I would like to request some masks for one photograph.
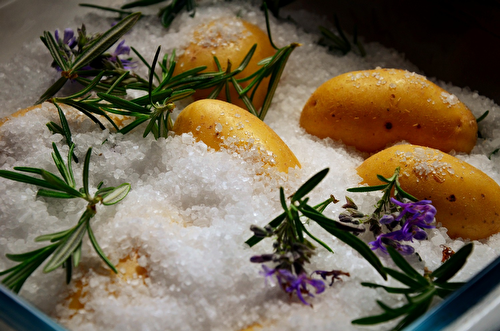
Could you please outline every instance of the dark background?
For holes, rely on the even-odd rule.
[[[435,77],[461,87],[467,86],[500,104],[500,0],[480,1],[453,1],[443,0],[431,1],[427,0],[411,1],[381,0],[353,0],[349,1],[321,0],[297,0],[284,8],[303,8],[321,15],[326,15],[332,22],[335,14],[339,17],[343,30],[352,35],[354,25],[357,25],[359,35],[363,36],[365,42],[377,41],[402,53],[430,77]]]

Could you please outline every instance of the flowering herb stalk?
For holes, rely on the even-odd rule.
[[[146,62],[143,56],[132,47],[130,48],[149,69],[149,80],[144,79],[126,70],[118,55],[128,52],[129,48],[120,43],[114,54],[100,54],[97,58],[105,58],[104,62],[112,64],[117,63],[122,67],[111,71],[107,68],[93,69],[86,71],[78,71],[77,74],[85,73],[95,75],[92,80],[85,79],[85,88],[69,96],[49,98],[54,93],[46,93],[39,100],[48,100],[56,104],[66,104],[80,111],[104,129],[105,127],[94,114],[103,116],[121,133],[126,134],[143,123],[147,122],[143,136],[147,137],[151,132],[155,138],[166,137],[173,124],[170,115],[175,107],[174,102],[191,96],[197,89],[214,89],[208,98],[217,98],[222,91],[226,91],[226,98],[230,102],[229,85],[233,86],[244,102],[249,112],[263,120],[267,113],[281,76],[291,53],[300,44],[294,43],[282,48],[275,47],[277,52],[272,56],[259,62],[261,66],[258,70],[246,77],[236,79],[235,76],[239,74],[246,68],[254,53],[257,45],[253,46],[239,65],[233,70],[230,62],[226,71],[222,70],[220,64],[218,72],[202,72],[207,66],[201,66],[173,76],[176,65],[175,51],[160,58],[160,46],[157,50],[152,65]],[[262,108],[259,110],[254,107],[252,100],[256,89],[266,77],[270,77],[268,88]],[[75,42],[72,34],[68,31],[62,40],[58,37],[59,42],[64,54],[70,54]],[[133,99],[121,98],[125,88],[130,89],[142,89],[148,91],[148,95]],[[108,113],[130,117],[134,120],[124,127],[119,128],[110,117]],[[64,134],[60,127],[50,122],[48,127],[54,132]],[[127,26],[122,21],[101,36],[112,35],[117,33],[109,33],[119,26]],[[265,10],[269,39],[274,47],[270,33],[269,19]],[[242,88],[241,82],[250,81],[247,87]],[[161,70],[159,74],[154,71],[157,64]],[[219,64],[219,60],[214,56],[215,63]],[[94,89],[97,93],[91,94]],[[126,17],[123,21],[131,19]],[[135,19],[139,17],[137,12]],[[58,61],[54,60],[57,66]],[[66,120],[61,119],[61,123]]]
[[[399,294],[403,294],[409,302],[404,305],[396,308],[392,308],[378,300],[377,303],[383,310],[381,314],[362,318],[352,321],[353,324],[368,325],[382,323],[404,316],[392,330],[401,330],[410,324],[427,311],[434,297],[444,298],[465,284],[460,282],[449,282],[450,279],[462,268],[471,252],[474,244],[470,243],[464,246],[437,269],[431,272],[426,269],[423,276],[417,271],[392,247],[386,247],[390,256],[400,270],[385,268],[384,269],[390,276],[407,286],[406,288],[392,287],[366,282],[361,284],[364,286],[372,288],[383,288],[387,293]]]
[[[45,260],[49,259],[43,269],[45,273],[51,272],[61,266],[66,269],[66,282],[70,283],[73,267],[78,267],[82,252],[82,242],[87,232],[94,249],[104,262],[117,274],[114,265],[109,261],[100,247],[93,233],[90,220],[97,214],[97,205],[101,204],[106,206],[116,204],[126,197],[130,189],[130,184],[125,183],[115,187],[103,187],[103,182],[99,184],[95,193],[91,195],[89,184],[89,167],[92,150],[90,147],[87,151],[83,168],[83,184],[82,188],[77,188],[72,169],[73,144],[69,150],[66,164],[61,156],[54,142],[52,156],[60,176],[54,174],[42,169],[27,167],[16,167],[17,172],[4,170],[0,170],[0,176],[7,179],[39,186],[37,196],[64,199],[82,198],[88,203],[83,213],[75,226],[69,229],[54,233],[40,236],[34,240],[38,242],[49,241],[49,245],[29,252],[18,254],[6,254],[7,258],[20,264],[0,272],[0,276],[7,275],[1,283],[18,293],[27,279]],[[32,177],[23,173],[34,174],[41,177]]]
[[[357,206],[351,199],[347,198],[347,203],[343,207],[347,210],[339,215],[340,222],[367,224],[375,236],[375,240],[369,243],[373,250],[379,249],[387,254],[387,246],[393,247],[401,253],[407,255],[411,254],[415,251],[412,246],[402,243],[417,240],[425,240],[428,236],[424,229],[435,228],[432,224],[436,213],[435,207],[431,205],[431,200],[423,200],[419,201],[414,197],[403,190],[400,185],[398,180],[400,168],[398,167],[390,178],[386,178],[377,174],[377,178],[386,184],[374,186],[353,188],[348,189],[349,192],[365,192],[382,190],[383,194],[382,198],[377,202],[375,211],[373,213],[366,215],[359,211]],[[394,190],[394,197],[390,196]]]
[[[254,256],[249,260],[254,263],[263,263],[272,262],[275,266],[271,268],[264,264],[262,273],[267,279],[275,277],[282,290],[291,295],[295,293],[304,304],[309,305],[303,295],[313,296],[310,290],[314,289],[316,294],[325,291],[325,285],[322,280],[311,278],[315,274],[324,279],[331,276],[331,284],[342,275],[349,275],[348,273],[338,270],[325,271],[317,270],[309,274],[306,267],[314,253],[315,248],[313,241],[332,252],[331,248],[308,231],[306,225],[312,220],[328,232],[350,246],[357,251],[386,279],[386,274],[380,261],[367,245],[354,235],[365,230],[358,227],[349,226],[325,217],[322,212],[328,204],[334,201],[333,197],[313,207],[308,205],[307,194],[316,187],[327,174],[329,169],[325,169],[310,179],[297,190],[291,197],[290,205],[287,204],[283,189],[280,187],[280,199],[284,212],[278,216],[263,228],[254,225],[250,228],[255,234],[245,242],[251,247],[255,245],[265,238],[274,238],[273,253]],[[304,223],[304,218],[309,219]]]
[[[121,43],[112,55],[104,53],[127,32],[137,21],[141,14],[136,12],[126,17],[109,30],[101,35],[87,36],[85,26],[78,30],[78,37],[74,37],[74,32],[70,30],[65,30],[63,38],[61,39],[57,30],[55,37],[49,32],[45,31],[41,39],[50,52],[53,58],[53,66],[61,72],[61,76],[40,98],[36,103],[39,104],[47,100],[57,93],[65,84],[69,80],[75,80],[87,87],[91,82],[84,76],[97,76],[100,71],[105,71],[110,83],[100,82],[94,86],[105,90],[109,89],[112,81],[121,76],[124,71],[124,66],[118,56],[127,52],[127,48]],[[123,87],[119,91],[121,95],[126,93]],[[133,80],[134,77],[127,77]],[[130,61],[125,63],[129,65]]]

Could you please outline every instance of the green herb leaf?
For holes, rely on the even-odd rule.
[[[348,188],[347,191],[350,192],[358,193],[363,192],[368,192],[379,191],[384,189],[388,186],[385,184],[381,185],[364,187],[360,187]]]
[[[141,13],[137,12],[126,17],[115,25],[114,27],[107,31],[92,43],[93,44],[77,57],[71,67],[71,71],[75,71],[87,64],[97,57],[103,53],[109,48],[131,28],[137,21],[141,17]]]
[[[63,241],[55,251],[49,262],[45,265],[44,270],[45,273],[51,272],[61,266],[73,253],[78,247],[80,245],[84,235],[87,230],[87,225],[93,215],[87,210],[82,216],[79,223]]]
[[[377,324],[389,321],[403,315],[408,312],[409,306],[410,305],[406,305],[396,309],[392,309],[388,307],[378,300],[377,303],[386,311],[379,315],[371,316],[358,319],[351,321],[352,324],[364,325],[368,325]]]
[[[56,41],[50,32],[46,31],[44,31],[44,44],[46,45],[50,52],[52,57],[56,63],[61,69],[63,72],[69,70],[70,66],[62,54]]]
[[[385,272],[400,282],[408,286],[413,289],[421,289],[425,287],[425,285],[423,285],[409,276],[396,270],[390,268],[386,268],[384,267]]]
[[[406,260],[405,258],[392,247],[388,246],[387,249],[389,254],[391,258],[398,267],[407,275],[412,278],[416,281],[422,286],[426,286],[430,284],[428,280],[414,269]]]
[[[399,294],[409,294],[414,293],[418,290],[415,290],[411,288],[400,288],[384,286],[379,284],[366,282],[362,282],[361,285],[366,287],[375,288],[383,288],[386,292],[390,293]]]
[[[436,278],[435,283],[443,283],[452,278],[463,266],[465,264],[468,257],[471,253],[473,248],[473,243],[469,243],[465,245],[458,251],[448,260],[437,269],[431,273],[430,277]]]
[[[105,255],[98,243],[91,228],[90,223],[88,223],[87,226],[87,230],[89,237],[90,240],[95,250],[101,258],[113,271],[113,272],[117,274],[118,272],[116,268],[109,260]]]
[[[67,235],[73,231],[73,229],[69,229],[67,230],[66,230],[50,234],[43,235],[36,237],[34,241],[36,242],[49,241],[53,242],[58,241],[62,239],[67,236]]]
[[[286,217],[286,213],[284,212],[278,216],[270,222],[267,224],[273,228],[277,228],[285,219]],[[245,243],[251,247],[252,247],[265,238],[261,237],[258,237],[254,235],[255,236],[253,236],[245,242]]]
[[[477,124],[478,123],[485,119],[488,115],[489,114],[489,110],[486,110],[481,116],[476,119]]]
[[[103,196],[102,201],[103,205],[112,205],[117,203],[124,199],[127,195],[131,188],[131,185],[128,183],[123,183],[117,187],[112,191]]]
[[[292,202],[298,201],[300,200],[314,189],[326,176],[329,170],[329,168],[325,168],[316,174],[308,180],[293,194],[292,198]]]
[[[37,196],[40,196],[52,198],[67,199],[71,199],[75,198],[75,196],[67,193],[49,190],[41,189],[40,188],[37,192]]]
[[[352,228],[339,223],[320,214],[311,207],[306,206],[300,210],[305,216],[313,220],[328,232],[354,249],[370,263],[384,279],[387,279],[386,271],[378,257],[374,253],[368,246],[368,245],[348,231],[359,231],[358,229]]]
[[[35,105],[41,104],[49,99],[54,95],[64,86],[68,79],[69,78],[63,77],[61,77],[43,93],[43,94],[35,103]]]
[[[53,185],[50,183],[44,180],[21,174],[11,171],[4,170],[0,170],[0,177],[6,178],[7,179],[25,183],[56,190],[58,189],[58,187]]]
[[[76,198],[81,197],[79,198],[83,197],[82,193],[72,187],[68,185],[61,179],[55,175],[49,172],[42,169],[41,174],[43,178],[48,183],[52,186],[51,187],[47,187],[55,190],[62,191],[74,196]]]

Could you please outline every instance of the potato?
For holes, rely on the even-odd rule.
[[[17,111],[9,116],[8,117],[0,118],[0,127],[5,123],[11,119],[14,118],[26,116],[30,111],[37,110],[42,108],[42,106],[47,107],[52,111],[54,111],[57,115],[57,109],[52,103],[46,102],[45,103],[31,106]],[[75,120],[80,120],[86,118],[88,118],[76,109],[67,105],[61,104],[59,105],[65,114],[65,115],[70,123],[72,118]],[[123,126],[125,121],[129,120],[129,117],[115,114],[109,113],[109,117],[113,120],[118,127]],[[103,116],[94,114],[94,116],[100,120],[106,127],[112,128],[111,124],[106,120]]]
[[[379,174],[385,177],[390,177],[397,167],[401,167],[399,180],[402,188],[420,200],[428,198],[437,209],[436,220],[448,229],[448,235],[452,238],[484,239],[500,231],[500,186],[494,180],[478,169],[459,159],[435,149],[407,144],[409,145],[397,145],[375,154],[363,162],[357,169],[358,174],[363,178],[363,183],[371,186],[382,184],[375,175]]]
[[[223,70],[227,70],[227,61],[231,60],[231,71],[237,68],[253,45],[257,43],[257,47],[253,56],[246,69],[234,77],[239,78],[246,77],[253,73],[259,69],[258,62],[265,58],[274,55],[275,49],[271,46],[267,34],[258,27],[250,23],[235,17],[236,18],[227,18],[211,22],[196,29],[193,37],[194,41],[187,47],[185,51],[178,59],[174,74],[179,74],[193,68],[201,66],[207,66],[206,71],[218,71],[213,56],[217,57]],[[257,110],[262,106],[267,91],[268,83],[268,79],[264,79],[259,86],[254,96],[253,103]],[[236,91],[230,83],[230,93],[231,103],[235,104],[241,107],[246,107]],[[193,95],[196,100],[207,98],[214,88],[203,90],[199,90]],[[224,89],[219,96],[220,100],[227,101]],[[243,88],[247,86],[249,82],[244,82],[240,84]],[[252,90],[247,94],[250,98]]]
[[[244,109],[229,103],[223,101],[211,99],[205,99],[194,102],[181,111],[174,124],[172,131],[178,134],[191,132],[195,138],[202,141],[207,145],[215,150],[219,150],[221,146],[228,146],[234,143],[235,145],[248,148],[253,147],[257,148],[266,166],[275,166],[279,171],[287,173],[289,168],[300,167],[300,163],[293,153],[277,134],[262,121]]]
[[[335,140],[342,140],[346,145],[353,146],[364,152],[374,152],[382,150],[389,144],[404,140],[414,144],[436,148],[448,153],[452,150],[469,153],[475,145],[477,137],[477,124],[474,117],[468,108],[453,95],[447,92],[420,75],[406,71],[393,69],[378,69],[374,70],[351,72],[335,77],[321,85],[309,98],[301,113],[300,124],[307,132],[321,138],[329,137]]]
[[[140,266],[138,261],[139,255],[134,251],[131,255],[119,260],[119,261],[115,266],[118,271],[118,275],[109,269],[109,275],[113,283],[126,282],[131,281],[134,279],[140,279],[144,284],[144,279],[148,277],[148,271],[144,267]],[[81,279],[77,279],[75,285],[75,291],[70,295],[66,299],[69,308],[76,311],[84,308],[83,299],[89,290],[88,283],[84,285]]]

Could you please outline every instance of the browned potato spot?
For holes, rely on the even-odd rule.
[[[310,97],[303,109],[299,123],[309,133],[322,138],[330,137],[335,140],[339,140],[364,152],[375,152],[383,149],[389,144],[404,140],[414,144],[436,148],[448,153],[452,150],[469,153],[475,145],[477,137],[477,124],[474,117],[468,108],[453,95],[448,93],[422,76],[408,71],[393,69],[378,69],[352,72],[335,77],[321,85]]]
[[[363,184],[374,185],[381,184],[375,175],[379,174],[389,178],[397,167],[401,167],[399,180],[402,188],[420,200],[428,198],[437,209],[436,220],[448,229],[448,235],[452,238],[484,239],[500,231],[500,187],[494,180],[478,169],[459,159],[435,149],[412,145],[397,145],[375,154],[363,162],[357,169],[358,174],[363,178]]]

